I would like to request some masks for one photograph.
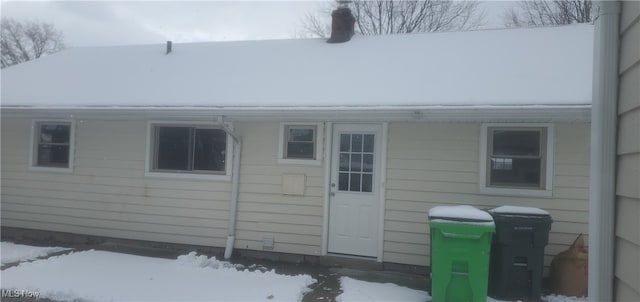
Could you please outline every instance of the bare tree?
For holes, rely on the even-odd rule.
[[[318,12],[313,12],[307,13],[300,23],[302,23],[301,30],[297,30],[295,34],[296,37],[301,38],[317,37],[328,38],[330,35],[331,29],[331,25],[330,20],[325,20],[330,18],[333,7],[328,5],[324,5],[318,8]]]
[[[1,52],[0,67],[3,68],[38,58],[45,54],[53,53],[64,49],[63,36],[62,32],[56,29],[53,24],[33,21],[21,22],[11,18],[1,20],[0,39],[0,46]]]
[[[476,1],[434,0],[408,1],[400,0],[354,0],[350,2],[350,6],[356,19],[356,32],[365,35],[371,35],[401,33],[464,30],[474,29],[482,25],[484,14],[477,9],[482,2]],[[330,13],[333,9],[332,5],[320,9],[319,15],[311,14],[306,15],[302,22],[303,33],[307,36],[328,37],[330,33]]]
[[[528,0],[518,2],[517,6],[507,11],[504,18],[506,27],[540,26],[572,24],[575,23],[593,23],[597,19],[599,12],[599,7],[591,1],[587,0]]]

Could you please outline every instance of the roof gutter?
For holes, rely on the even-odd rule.
[[[403,122],[583,122],[589,122],[591,117],[591,104],[587,105],[527,106],[363,106],[351,107],[347,106],[327,107],[250,107],[243,108],[223,107],[66,107],[1,107],[2,117],[48,118],[57,117],[63,118],[110,119],[169,118],[177,120],[186,119],[195,119],[210,120],[211,115],[224,115],[228,120],[275,121],[287,120],[294,121],[312,121],[323,120],[333,122],[345,121],[364,122],[370,121]]]
[[[595,24],[593,97],[593,107],[591,113],[591,155],[590,162],[589,245],[588,296],[590,301],[613,301],[614,260],[615,184],[616,142],[617,108],[618,80],[619,28],[620,3],[616,1],[599,1],[600,14]]]

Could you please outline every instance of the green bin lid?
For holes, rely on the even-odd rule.
[[[472,206],[466,205],[462,205],[458,206],[440,206],[434,207],[429,210],[429,220],[441,220],[459,222],[493,222],[492,216],[488,213],[484,211],[478,209]]]

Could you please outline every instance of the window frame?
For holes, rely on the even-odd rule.
[[[205,170],[187,171],[173,170],[162,170],[154,169],[155,163],[157,156],[157,145],[158,143],[156,127],[182,127],[198,129],[215,129],[224,130],[224,128],[218,124],[207,122],[173,121],[149,121],[147,125],[146,154],[145,167],[145,171],[144,175],[148,177],[173,178],[182,178],[208,180],[223,181],[231,181],[233,154],[233,138],[225,131],[226,136],[225,167],[225,171],[220,173],[212,172],[210,173]],[[232,124],[227,123],[228,128],[232,130]]]
[[[67,173],[73,173],[75,150],[75,120],[63,119],[33,119],[31,125],[31,135],[28,166],[30,171],[52,172]],[[58,167],[40,166],[37,164],[38,148],[39,144],[38,140],[42,124],[58,125],[62,124],[69,125],[69,142],[68,163],[68,167]]]
[[[547,123],[523,123],[519,124],[511,123],[492,123],[490,124],[482,124],[481,129],[480,151],[479,188],[480,193],[496,195],[530,196],[537,197],[551,197],[553,193],[554,155],[554,125]],[[490,179],[490,162],[493,138],[488,131],[497,129],[500,130],[509,130],[518,131],[533,130],[541,132],[540,140],[541,176],[540,187],[513,186],[495,186],[489,185]]]
[[[278,155],[277,162],[281,164],[313,165],[317,166],[322,165],[324,136],[324,124],[322,123],[289,122],[284,122],[280,124],[279,136]],[[313,159],[294,158],[286,158],[286,146],[288,142],[288,130],[293,128],[294,129],[314,128],[314,140],[313,142],[314,146],[313,150],[315,155]]]

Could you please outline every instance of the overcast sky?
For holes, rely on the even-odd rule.
[[[178,42],[271,39],[294,38],[300,31],[301,19],[308,13],[317,12],[322,5],[322,1],[202,1],[195,2],[175,1],[10,1],[1,0],[1,18],[11,17],[20,20],[35,20],[50,22],[63,31],[67,46],[87,46],[162,43],[167,40]],[[501,27],[501,16],[505,6],[513,4],[512,2],[486,2],[481,5],[487,16],[487,28]]]

